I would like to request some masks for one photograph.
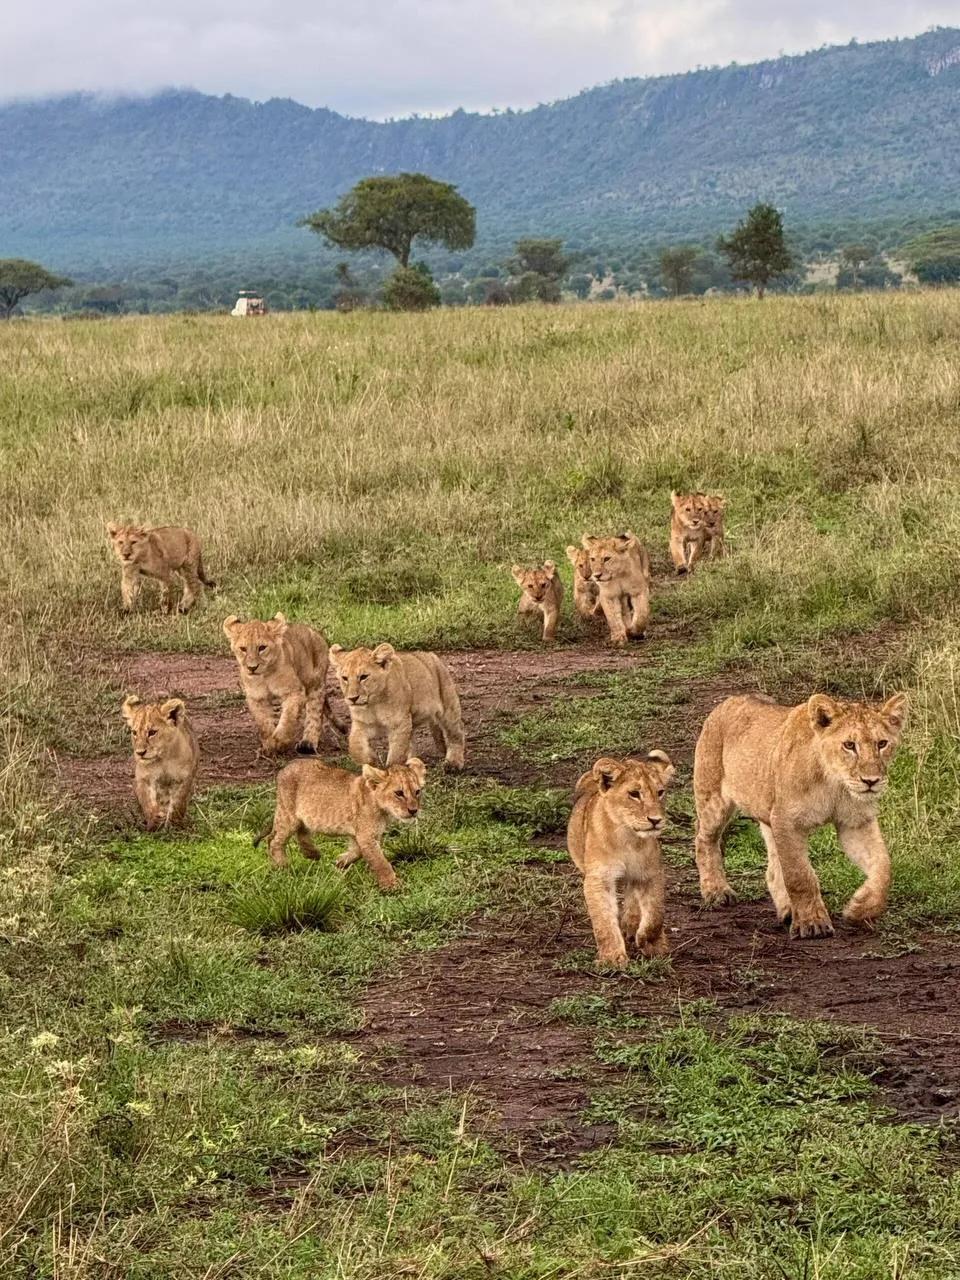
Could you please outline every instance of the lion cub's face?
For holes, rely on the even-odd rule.
[[[542,602],[549,591],[556,575],[556,567],[554,562],[549,560],[544,562],[541,568],[535,569],[525,569],[517,565],[513,566],[511,571],[514,579],[524,592],[536,602]]]
[[[147,762],[163,759],[182,735],[186,720],[185,703],[180,699],[171,699],[159,704],[143,703],[139,697],[131,694],[122,705],[122,713],[130,728],[134,755],[138,761]]]
[[[242,671],[250,675],[266,676],[274,670],[283,657],[282,641],[287,629],[286,619],[282,613],[277,613],[272,620],[265,622],[254,620],[243,622],[233,614],[223,622],[223,631],[230,642],[232,651]]]
[[[907,700],[905,694],[894,694],[879,709],[863,703],[840,701],[821,694],[812,695],[807,704],[821,760],[828,774],[838,781],[852,794],[860,798],[880,795],[886,789],[888,772],[906,720]]]
[[[330,647],[330,660],[338,675],[343,696],[349,706],[363,706],[376,699],[385,688],[391,664],[396,659],[396,653],[392,645],[384,643],[373,649],[360,647],[348,652],[336,644]]]
[[[420,812],[421,796],[426,777],[426,767],[420,758],[415,757],[407,760],[405,764],[382,769],[364,764],[362,772],[370,787],[374,801],[378,808],[398,821],[413,822]]]
[[[573,567],[575,578],[587,581],[591,579],[592,573],[588,551],[571,545],[566,547],[566,555]]]
[[[597,780],[599,794],[604,798],[605,808],[608,814],[638,835],[649,835],[661,831],[665,822],[663,799],[667,785],[674,775],[675,769],[668,755],[660,750],[652,750],[644,760],[603,757],[594,764],[592,772]]]
[[[117,525],[112,523],[107,525],[107,530],[115,553],[121,562],[134,564],[142,559],[148,548],[148,537],[147,532],[143,527],[134,525]]]
[[[725,507],[725,499],[720,495],[703,495],[704,522],[709,533],[714,534],[722,530]]]
[[[700,492],[684,494],[678,494],[674,492],[671,495],[672,508],[675,516],[682,526],[694,532],[702,528],[706,522],[707,511],[706,504],[706,495]]]
[[[601,582],[610,581],[620,576],[628,570],[638,547],[637,538],[631,533],[624,533],[612,537],[600,538],[587,535],[583,536],[582,543],[587,553],[591,576],[594,581]]]

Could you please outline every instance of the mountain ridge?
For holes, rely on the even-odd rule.
[[[199,255],[216,248],[303,246],[305,233],[294,228],[297,217],[331,202],[362,175],[416,169],[455,183],[477,207],[481,242],[530,233],[559,234],[586,245],[614,236],[677,238],[712,234],[758,198],[783,206],[789,221],[930,216],[960,208],[960,28],[938,28],[915,38],[836,46],[754,63],[609,82],[555,102],[489,114],[458,109],[448,115],[372,121],[278,97],[261,102],[174,88],[143,96],[75,94],[0,102],[0,156],[6,172],[6,200],[0,208],[0,255],[40,257],[61,270],[101,254],[125,261],[155,254]]]

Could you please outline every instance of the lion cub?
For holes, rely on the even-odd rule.
[[[135,695],[129,695],[122,704],[122,713],[131,731],[135,769],[135,792],[149,831],[183,822],[194,786],[199,762],[199,750],[196,735],[188,718],[184,701],[176,697],[157,704],[147,704]]]
[[[672,509],[671,522],[670,552],[678,575],[688,573],[703,555],[718,556],[723,555],[723,531],[724,501],[721,495],[709,495],[702,492],[679,494],[671,492]]]
[[[662,802],[666,787],[676,770],[665,751],[652,750],[643,760],[602,757],[577,783],[573,810],[568,824],[567,841],[571,858],[583,875],[584,897],[596,941],[599,964],[622,969],[628,964],[625,937],[634,941],[642,956],[663,956],[669,951],[663,925],[664,899],[664,877],[658,837],[666,818]],[[618,890],[622,895],[622,907],[618,907]]]
[[[540,614],[543,619],[542,640],[554,641],[563,598],[563,585],[553,561],[547,559],[539,569],[525,569],[518,565],[513,566],[511,572],[514,579],[521,589],[521,595],[518,607],[518,614]]]
[[[115,553],[121,564],[121,592],[124,613],[132,611],[139,596],[143,577],[153,578],[161,582],[161,605],[168,613],[173,610],[176,591],[175,574],[182,580],[183,589],[178,608],[180,613],[187,614],[195,602],[202,584],[211,589],[216,587],[216,582],[206,576],[198,537],[189,529],[174,526],[154,527],[108,523],[106,527]]]
[[[364,764],[361,776],[316,761],[302,760],[289,764],[278,774],[276,811],[272,822],[254,840],[255,847],[269,834],[269,855],[276,866],[289,865],[284,846],[294,835],[304,855],[312,860],[321,856],[309,836],[318,833],[351,837],[346,851],[336,860],[336,868],[343,870],[362,857],[384,891],[398,887],[399,880],[379,845],[384,832],[395,822],[412,822],[418,815],[427,768],[419,758],[413,758],[384,770]]]
[[[302,754],[315,754],[319,748],[325,710],[329,711],[326,682],[329,659],[327,642],[321,633],[303,623],[288,623],[281,612],[269,621],[242,621],[234,614],[225,619],[223,628],[238,664],[241,685],[251,714],[259,730],[261,753],[267,757],[282,754],[295,746]],[[280,719],[274,724],[273,700],[280,702]],[[301,721],[303,728],[298,742]]]
[[[624,647],[628,637],[642,638],[650,619],[650,590],[651,570],[649,557],[645,549],[633,533],[627,532],[611,537],[582,536],[582,544],[588,555],[592,579],[598,585],[598,603],[608,624],[611,644]]]
[[[387,738],[386,763],[389,767],[408,759],[414,729],[422,725],[429,726],[438,750],[444,752],[446,763],[459,770],[464,764],[464,734],[459,697],[449,670],[436,654],[425,652],[398,653],[389,643],[382,643],[372,650],[363,646],[348,652],[336,644],[331,647],[330,659],[338,675],[351,718],[349,753],[354,760],[363,764],[375,764],[374,737]]]
[[[575,610],[582,618],[592,620],[602,613],[599,604],[599,590],[597,582],[592,577],[588,551],[571,545],[566,547],[566,554],[573,567],[573,601]]]
[[[724,870],[721,842],[724,830],[737,809],[757,821],[768,852],[767,884],[780,924],[789,920],[791,937],[810,938],[834,933],[807,850],[808,835],[827,822],[835,826],[843,852],[865,873],[865,878],[842,912],[848,921],[870,922],[886,909],[891,879],[890,860],[877,819],[877,805],[906,720],[906,696],[898,692],[877,708],[858,702],[841,701],[818,693],[796,707],[785,707],[757,695],[729,697],[708,715],[700,735],[695,752],[694,789],[697,811],[696,857],[703,900],[709,906],[723,905],[735,900]]]

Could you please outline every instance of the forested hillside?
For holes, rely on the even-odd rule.
[[[948,214],[960,206],[960,30],[940,29],[913,39],[827,49],[764,63],[613,83],[534,110],[482,116],[459,111],[446,118],[373,123],[279,99],[264,103],[176,90],[148,98],[104,100],[83,96],[0,105],[0,143],[6,196],[0,208],[0,254],[36,257],[62,269],[172,255],[182,257],[255,246],[272,251],[305,243],[295,219],[331,200],[364,174],[417,169],[456,183],[477,207],[480,239],[490,243],[527,232],[562,234],[589,246],[627,235],[678,237],[710,234],[758,198],[783,206],[788,222],[813,223],[829,219],[897,220]]]

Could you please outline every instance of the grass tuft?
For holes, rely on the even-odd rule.
[[[231,919],[247,931],[265,936],[309,930],[333,933],[338,925],[344,889],[342,881],[323,871],[312,869],[303,875],[268,873],[236,890],[228,897],[227,908]]]

